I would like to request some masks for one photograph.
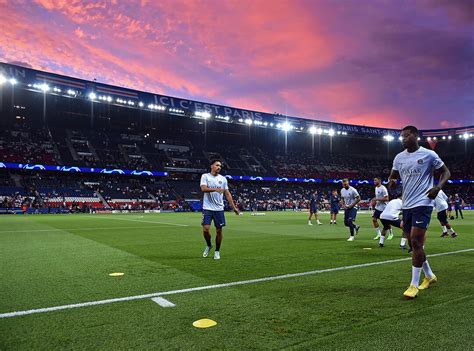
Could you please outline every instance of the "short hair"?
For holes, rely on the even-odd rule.
[[[415,134],[417,137],[419,134],[419,133],[418,129],[414,126],[408,125],[410,126],[406,126],[401,130],[404,131],[408,131],[413,134]]]
[[[214,163],[219,162],[220,162],[222,166],[222,162],[221,160],[216,158],[217,159],[211,159],[210,164],[211,167]]]
[[[349,179],[348,178],[344,178],[343,181],[344,182],[349,182]]]
[[[380,181],[383,179],[379,176],[375,176],[377,177],[374,177],[374,179],[378,179]]]

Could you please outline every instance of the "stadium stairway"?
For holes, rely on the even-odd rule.
[[[103,207],[109,208],[111,207],[99,191],[97,191],[95,192],[97,196],[100,199],[101,203],[105,206]]]

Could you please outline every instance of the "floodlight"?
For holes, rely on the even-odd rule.
[[[317,130],[315,126],[313,126],[309,128],[310,135],[311,134],[313,135],[316,134]]]
[[[283,123],[281,127],[283,131],[284,130],[286,132],[287,132],[293,129],[293,127],[290,123],[286,122],[284,123]]]
[[[94,100],[98,97],[97,96],[94,92],[90,92],[88,95],[88,96],[90,100]]]

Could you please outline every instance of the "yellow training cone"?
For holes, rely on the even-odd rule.
[[[116,272],[114,273],[110,273],[109,276],[115,277],[119,276],[123,276],[125,274],[120,272]]]
[[[193,321],[193,326],[197,328],[208,328],[217,325],[217,322],[214,321],[210,319],[201,319],[194,322]]]

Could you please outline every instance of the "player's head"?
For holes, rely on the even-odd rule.
[[[342,182],[343,187],[346,189],[350,188],[349,187],[349,180],[348,178],[344,178]]]
[[[456,192],[455,197],[459,197],[459,194],[457,193]]]
[[[419,133],[417,128],[413,126],[407,126],[402,129],[401,134],[403,147],[406,149],[409,148],[414,148],[418,146],[418,139]]]
[[[333,195],[337,195],[338,190],[337,189],[333,189],[332,192]]]
[[[222,161],[219,159],[212,159],[210,163],[211,173],[214,174],[219,174],[222,168]]]
[[[382,182],[380,177],[375,177],[374,180],[374,185],[377,186],[381,185],[381,181]]]

